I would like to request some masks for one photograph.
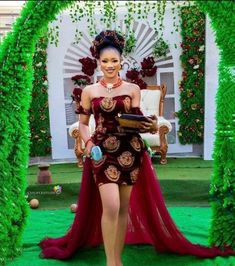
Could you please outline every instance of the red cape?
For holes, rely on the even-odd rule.
[[[157,177],[150,158],[145,150],[143,157],[139,178],[133,188],[130,200],[129,217],[128,227],[125,242],[127,244],[150,244],[154,246],[157,252],[167,252],[176,253],[180,255],[192,255],[203,258],[221,256],[235,255],[235,251],[226,246],[223,251],[216,247],[208,247],[192,243],[185,238],[179,230],[172,219],[166,207]],[[70,228],[67,232],[65,236],[58,238],[45,238],[38,244],[42,249],[41,257],[47,258],[66,259],[70,257],[82,247],[89,246],[96,246],[103,243],[102,237],[101,226],[102,205],[98,188],[95,184],[92,174],[91,167],[91,160],[86,158],[84,165],[81,187],[78,199],[78,207],[75,218]]]

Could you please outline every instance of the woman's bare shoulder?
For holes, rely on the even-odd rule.
[[[92,91],[93,93],[95,89],[98,88],[98,84],[96,83],[92,84],[91,84],[84,87],[83,92],[85,92],[87,94],[91,95]]]
[[[140,88],[137,84],[129,82],[126,82],[125,80],[125,84],[128,88],[128,90],[131,90],[132,94],[134,94],[139,93],[140,89]]]

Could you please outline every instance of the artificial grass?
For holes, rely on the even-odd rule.
[[[104,250],[102,246],[95,248],[88,248],[81,250],[68,261],[51,260],[39,259],[40,248],[36,245],[44,236],[57,237],[64,235],[73,220],[74,216],[69,210],[69,206],[77,201],[80,188],[80,182],[82,174],[82,169],[77,168],[77,164],[56,164],[50,166],[50,171],[52,172],[53,184],[48,184],[42,185],[36,184],[38,168],[35,166],[29,167],[27,179],[29,185],[27,189],[28,195],[28,199],[35,198],[39,199],[40,205],[37,210],[31,210],[27,228],[24,234],[23,241],[23,254],[13,261],[8,263],[9,266],[20,266],[24,265],[29,266],[77,265],[86,266],[101,266],[105,265],[105,257]],[[182,232],[193,242],[207,245],[208,228],[210,223],[211,209],[203,206],[209,206],[208,200],[209,198],[208,194],[210,183],[210,178],[212,171],[212,161],[206,161],[196,158],[168,158],[168,165],[158,165],[154,159],[154,165],[168,209],[174,220]],[[189,265],[202,266],[231,266],[235,265],[235,261],[234,257],[223,258],[219,257],[212,259],[200,259],[190,256],[180,256],[172,254],[157,254],[151,246],[147,245],[129,245],[124,248],[123,261],[124,265],[135,266],[140,266],[144,265],[149,266],[157,265],[161,266],[191,266]],[[53,189],[55,185],[59,185],[63,188],[60,194],[53,193]]]
[[[8,266],[45,266],[62,265],[99,266],[105,266],[105,256],[103,246],[100,246],[96,248],[86,248],[78,252],[70,259],[66,261],[63,261],[51,259],[43,259],[39,258],[40,249],[37,245],[40,240],[46,236],[55,237],[59,237],[65,234],[75,216],[67,209],[62,209],[60,210],[31,210],[29,215],[28,224],[23,237],[23,254],[14,260],[7,263]],[[124,266],[144,266],[142,265],[151,266],[159,265],[157,266],[208,266],[230,266],[235,265],[235,257],[228,257],[226,258],[218,257],[211,259],[200,259],[190,256],[181,256],[173,254],[158,254],[150,245],[126,245],[123,254],[123,262]],[[188,239],[193,242],[208,245],[207,237],[211,214],[210,208],[176,207],[172,208],[168,208],[171,215],[179,228]]]
[[[212,172],[213,161],[205,161],[200,158],[168,158],[168,163],[165,165],[159,165],[157,157],[153,162],[159,179],[183,179],[187,180],[191,179],[204,180],[209,180]],[[82,168],[78,168],[76,163],[69,163],[67,164],[52,164],[49,168],[52,174],[52,179],[54,184],[59,183],[75,183],[81,181],[82,172]],[[38,165],[32,165],[34,166],[29,166],[28,171],[27,179],[28,185],[36,185],[37,183]]]
[[[209,206],[209,192],[208,194],[210,182],[207,180],[160,180],[161,189],[163,193],[167,206]],[[39,185],[29,186],[27,189],[28,200],[35,198],[39,200],[40,204],[39,209],[55,209],[69,207],[71,204],[76,202],[79,193],[80,187],[80,183],[70,183],[66,184],[60,184],[62,190],[60,194],[53,193],[54,184],[48,185]]]
[[[212,161],[205,161],[199,158],[168,158],[168,165],[161,165],[157,164],[156,159],[153,160],[155,168],[167,206],[209,206],[208,202],[209,198],[210,177],[212,172]],[[50,167],[53,183],[51,184],[45,184],[41,185],[36,183],[37,179],[38,166],[29,166],[27,179],[29,185],[27,189],[28,199],[37,198],[40,202],[40,209],[55,209],[69,207],[71,204],[76,202],[80,188],[80,184],[82,173],[82,169],[77,167],[75,163],[71,164],[52,164]],[[60,185],[62,188],[62,192],[58,194],[53,193],[53,189],[55,185]]]

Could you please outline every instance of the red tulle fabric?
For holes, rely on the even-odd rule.
[[[167,252],[176,253],[180,255],[193,255],[199,257],[206,258],[218,256],[222,256],[235,255],[235,251],[227,248],[222,251],[217,247],[207,247],[192,243],[187,240],[178,229],[167,210],[155,172],[150,158],[147,152],[144,152],[140,175],[136,183],[133,188],[130,200],[129,217],[128,227],[125,242],[127,244],[150,244],[154,246],[157,252]],[[79,252],[79,247],[90,247],[102,244],[101,220],[102,208],[101,201],[98,189],[93,179],[90,165],[92,160],[86,158],[84,166],[82,181],[78,201],[78,209],[73,223],[65,236],[58,238],[47,238],[41,241],[38,245],[42,248],[41,257],[58,259],[62,260],[67,259],[72,256],[75,252]]]

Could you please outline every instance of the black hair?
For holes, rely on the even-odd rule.
[[[124,37],[115,31],[113,30],[105,30],[107,31],[103,31],[95,37],[95,39],[93,42],[94,46],[93,46],[95,54],[96,54],[96,58],[99,58],[101,51],[106,48],[115,48],[120,52],[120,56],[122,54],[124,47],[125,41]]]

